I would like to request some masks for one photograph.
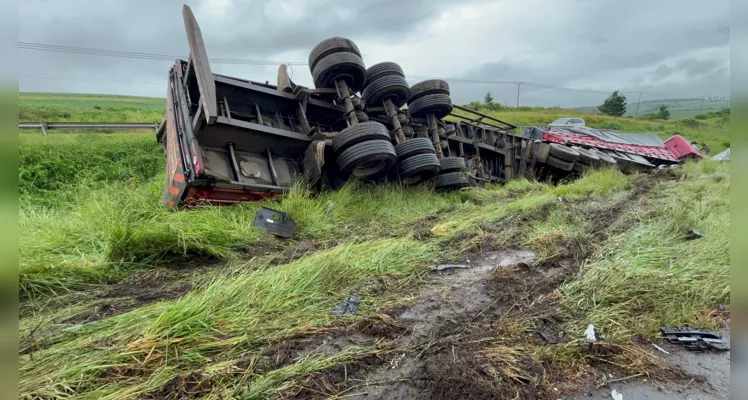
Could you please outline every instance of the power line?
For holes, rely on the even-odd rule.
[[[19,48],[26,50],[54,52],[112,57],[165,61],[173,61],[178,58],[187,58],[182,56],[147,53],[112,50],[55,45],[26,42],[19,42]],[[307,62],[293,62],[270,60],[255,60],[222,58],[209,58],[210,63],[224,64],[272,65],[287,64],[298,65],[307,65]]]
[[[19,48],[27,50],[98,56],[173,62],[177,58],[185,59],[186,57],[171,55],[113,50],[56,45],[30,42],[19,42]],[[549,89],[586,93],[608,94],[612,91],[570,88],[523,81],[505,81],[459,78],[445,78],[407,74],[408,77],[419,79],[442,79],[449,82],[455,82],[485,84],[503,84],[526,85]],[[216,64],[250,65],[267,66],[283,64],[305,66],[308,62],[295,62],[268,60],[235,59],[229,58],[209,58],[210,62]],[[660,96],[668,96],[667,94],[637,91],[624,91],[620,93],[635,93]],[[28,78],[66,80],[75,80],[66,78],[36,77],[25,77]],[[100,81],[105,82],[145,84],[143,82],[130,82]]]

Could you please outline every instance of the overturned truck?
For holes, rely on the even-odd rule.
[[[599,162],[609,162],[646,168],[679,163],[681,159],[666,146],[659,152],[638,145],[604,148],[609,143],[586,132],[560,132],[541,127],[530,127],[517,134],[517,126],[482,113],[452,104],[448,83],[441,80],[428,80],[409,86],[401,66],[392,62],[384,62],[366,68],[357,45],[345,38],[335,37],[322,41],[312,49],[308,61],[315,88],[296,85],[290,78],[285,65],[279,67],[276,85],[212,73],[199,26],[190,8],[184,5],[183,14],[190,50],[188,60],[177,59],[169,72],[166,115],[156,134],[166,154],[166,182],[163,195],[164,205],[171,209],[200,203],[227,204],[265,199],[288,191],[296,178],[302,175],[319,187],[336,188],[349,179],[376,181],[399,181],[407,185],[429,182],[439,189],[457,189],[489,182],[502,183],[521,176],[534,177],[550,174],[557,177]],[[689,154],[701,153],[690,144]]]

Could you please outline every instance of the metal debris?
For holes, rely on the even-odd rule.
[[[612,389],[611,395],[614,400],[623,400],[623,398],[622,394],[618,392],[614,389],[613,391]]]
[[[705,236],[703,232],[695,230],[689,230],[686,236],[686,240],[694,240],[704,238]]]
[[[443,264],[441,265],[437,265],[434,269],[438,271],[441,271],[449,269],[466,269],[471,267],[469,265],[459,264]]]
[[[287,238],[292,237],[297,228],[297,223],[287,213],[263,207],[257,212],[254,222],[254,226],[264,230],[276,236]]]
[[[354,292],[349,296],[345,297],[341,302],[336,305],[333,315],[338,316],[354,315],[357,314],[358,305],[360,304],[361,298]]]
[[[668,355],[671,354],[659,346],[653,343],[651,344],[658,350]]]
[[[729,344],[725,342],[721,335],[713,331],[684,326],[675,328],[669,327],[665,327],[661,328],[661,333],[669,343],[682,345],[688,350],[692,350],[700,351],[709,349],[722,351],[729,350]]]

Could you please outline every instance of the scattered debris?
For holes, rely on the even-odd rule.
[[[668,342],[675,344],[681,344],[687,349],[700,351],[709,349],[722,351],[729,350],[729,345],[725,343],[721,335],[713,331],[684,326],[675,328],[667,327],[661,328],[661,332]]]
[[[689,230],[686,236],[686,240],[694,240],[704,238],[705,236],[703,232],[695,230]]]
[[[361,299],[355,292],[345,298],[341,302],[336,305],[333,315],[337,316],[356,315],[358,307],[361,301]]]
[[[586,338],[588,341],[593,343],[599,341],[604,341],[605,337],[601,332],[597,331],[593,324],[589,324],[587,328],[584,333]]]
[[[622,394],[618,392],[614,389],[613,391],[612,389],[611,395],[614,400],[623,400],[623,398]]]
[[[585,335],[588,341],[592,342],[596,342],[597,338],[595,332],[595,328],[593,324],[589,324],[586,330],[585,331]]]
[[[730,147],[722,152],[712,157],[712,160],[721,161],[730,161]]]
[[[653,346],[658,350],[668,355],[671,354],[656,344],[652,343]]]
[[[466,269],[471,267],[469,265],[459,264],[443,264],[435,267],[435,270],[440,271],[446,270],[449,269]]]
[[[264,230],[276,236],[287,238],[292,237],[297,228],[297,223],[287,213],[263,207],[257,212],[254,222],[254,226]]]

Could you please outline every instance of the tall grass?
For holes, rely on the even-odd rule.
[[[730,299],[730,280],[729,235],[730,217],[729,190],[730,186],[729,165],[707,162],[686,165],[681,181],[663,183],[640,209],[640,225],[611,239],[599,257],[584,266],[577,281],[567,284],[563,291],[568,303],[582,310],[586,315],[586,323],[593,323],[612,338],[625,338],[633,334],[648,336],[655,334],[660,327],[686,324],[715,327],[716,322],[709,314],[721,304],[727,306]],[[686,240],[688,230],[698,230],[705,234],[704,239]]]

